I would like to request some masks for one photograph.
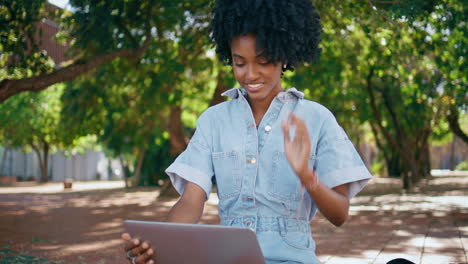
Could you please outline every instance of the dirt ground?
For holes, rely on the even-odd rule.
[[[121,182],[88,182],[86,183],[75,183],[72,191],[64,191],[61,185],[56,183],[30,186],[0,187],[0,264],[13,263],[49,263],[46,259],[56,263],[87,264],[119,264],[127,263],[124,257],[120,237],[123,231],[122,222],[126,219],[163,221],[170,207],[175,203],[176,198],[158,198],[159,192],[158,188],[141,188],[125,190]],[[391,179],[375,179],[364,192],[352,201],[349,220],[342,228],[335,228],[319,215],[311,224],[317,245],[317,254],[323,263],[385,263],[392,258],[406,257],[418,263],[447,263],[451,262],[466,263],[468,240],[468,176],[444,177],[434,177],[415,193],[401,193],[399,181]],[[212,194],[206,206],[202,223],[215,224],[219,222],[216,206],[217,202],[216,195]],[[43,259],[34,261],[30,260],[21,261],[17,254],[24,256],[35,256]],[[16,256],[16,262],[10,262],[12,256]]]

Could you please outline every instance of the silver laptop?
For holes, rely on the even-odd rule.
[[[126,220],[124,226],[127,232],[133,237],[138,237],[151,242],[152,247],[155,251],[154,263],[163,264],[179,264],[177,263],[204,264],[266,264],[255,234],[252,230],[243,228],[212,225],[169,223]]]

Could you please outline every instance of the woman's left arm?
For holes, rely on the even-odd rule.
[[[301,181],[312,198],[320,211],[328,220],[336,226],[341,226],[347,220],[348,216],[349,209],[348,188],[347,184],[340,185],[333,188],[330,188],[319,182],[317,174],[313,170],[309,170],[305,175],[298,175],[301,179]]]
[[[291,166],[298,176],[313,200],[317,205],[321,213],[332,223],[336,226],[341,226],[346,220],[348,216],[349,208],[348,189],[346,184],[335,187],[331,189],[320,182],[316,172],[309,168],[309,159],[311,148],[311,144],[308,131],[304,121],[295,115],[290,113],[288,120],[282,123],[282,127],[284,138],[284,145],[286,156]],[[290,138],[290,127],[295,127],[295,134],[293,138]]]

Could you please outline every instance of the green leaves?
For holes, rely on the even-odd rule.
[[[134,49],[150,37],[145,53],[131,61],[116,59],[50,93],[26,94],[11,99],[0,106],[1,138],[18,146],[40,138],[56,146],[76,149],[99,142],[110,155],[123,157],[133,173],[140,153],[146,153],[143,168],[150,168],[148,173],[161,170],[150,165],[151,157],[163,160],[170,148],[171,108],[182,107],[181,118],[185,126],[178,138],[190,137],[198,115],[208,106],[218,82],[229,88],[236,85],[229,68],[219,64],[214,57],[208,38],[210,1],[141,0],[137,1],[99,0],[74,0],[70,2],[75,12],[57,10],[46,12],[45,1],[0,1],[0,46],[7,56],[0,56],[0,64],[5,66],[9,55],[16,54],[15,61],[6,68],[0,69],[0,78],[20,78],[50,71],[54,65],[48,56],[38,50],[26,53],[26,38],[36,29],[31,25],[49,15],[61,29],[56,37],[63,43],[70,42],[68,57],[84,61],[110,51]],[[434,138],[445,138],[449,127],[442,120],[450,105],[466,110],[466,86],[468,75],[466,64],[467,28],[463,2],[459,0],[421,0],[385,2],[379,1],[345,2],[336,1],[315,1],[322,17],[323,27],[322,56],[319,62],[308,67],[300,67],[293,73],[286,73],[283,82],[285,87],[295,86],[306,93],[307,98],[320,102],[332,110],[355,143],[370,139],[373,133],[385,152],[392,152],[388,160],[395,160],[396,151],[375,129],[378,121],[388,134],[399,140],[400,135],[407,135],[409,144],[421,145],[420,140],[428,127],[434,130]],[[377,107],[372,108],[368,87],[374,94]]]
[[[292,84],[308,89],[306,96],[323,104],[332,110],[356,144],[362,137],[363,131],[369,131],[363,124],[370,123],[380,149],[384,154],[390,168],[396,155],[397,160],[401,152],[396,152],[397,147],[403,149],[417,160],[424,155],[423,147],[429,140],[426,135],[432,130],[436,131],[439,138],[447,135],[448,124],[443,120],[449,104],[455,103],[462,108],[466,108],[466,53],[465,39],[460,32],[466,32],[466,15],[461,6],[463,1],[425,1],[416,0],[391,2],[375,1],[366,1],[358,4],[338,2],[324,4],[317,2],[324,26],[321,61],[309,69],[299,68],[291,80]],[[371,109],[368,88],[373,92],[376,108]],[[385,131],[377,129],[379,122]],[[391,145],[392,137],[396,143]]]
[[[37,23],[41,21],[45,14],[49,14],[45,7],[47,1],[43,0],[33,1],[18,1],[0,0],[0,43],[3,55],[3,60],[0,60],[0,67],[6,70],[0,70],[0,76],[3,74],[25,77],[31,76],[32,72],[36,73],[42,73],[52,70],[53,64],[46,54],[41,51],[40,47],[41,43],[37,40],[42,33],[42,29],[37,29]],[[6,57],[12,56],[8,64],[6,64]]]
[[[25,93],[9,99],[4,103],[0,105],[0,122],[2,125],[0,131],[9,142],[11,147],[32,147],[32,145],[39,144],[45,141],[56,146],[61,142],[59,129],[59,115],[61,107],[60,97],[63,87],[57,86],[41,93]]]

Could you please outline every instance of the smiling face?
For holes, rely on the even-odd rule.
[[[234,76],[241,86],[247,91],[250,102],[266,102],[270,103],[277,94],[282,91],[281,84],[282,63],[280,62],[273,63],[256,51],[256,35],[248,34],[246,35],[241,35],[232,39],[231,47]]]

